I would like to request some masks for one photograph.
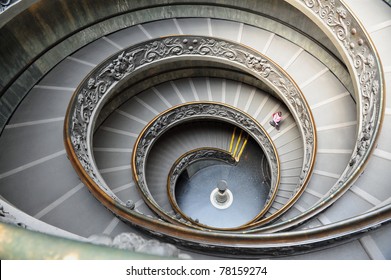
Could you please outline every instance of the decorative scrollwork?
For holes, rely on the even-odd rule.
[[[205,147],[203,148],[197,149],[189,152],[183,155],[175,162],[170,171],[168,175],[168,179],[167,188],[169,199],[173,209],[178,212],[175,217],[180,220],[184,217],[184,220],[191,221],[180,209],[176,201],[175,196],[175,190],[177,181],[179,177],[189,166],[198,161],[205,160],[211,160],[220,161],[226,164],[230,165],[234,165],[237,163],[234,157],[229,152],[215,148]]]
[[[20,2],[20,0],[0,0],[0,14],[4,12],[6,10],[12,5],[18,3],[16,2]]]
[[[368,42],[364,41],[365,33],[358,23],[354,22],[354,17],[343,5],[339,0],[304,0],[304,3],[323,20],[336,36],[345,49],[351,61],[357,76],[357,80],[360,85],[360,92],[359,96],[361,101],[361,114],[362,118],[361,127],[358,137],[355,150],[349,163],[349,171],[344,178],[348,178],[350,173],[354,172],[355,168],[367,154],[371,145],[370,144],[374,139],[374,127],[379,120],[379,113],[381,102],[379,96],[380,78],[378,69],[379,64]]]
[[[382,105],[384,92],[380,64],[375,50],[358,21],[350,13],[342,2],[338,0],[287,0],[288,2],[300,5],[300,9],[319,18],[322,26],[330,29],[329,36],[339,42],[348,58],[347,64],[352,70],[352,77],[357,80],[358,96],[359,128],[357,142],[348,167],[338,182],[330,192],[340,193],[343,188],[359,173],[358,168],[364,164],[368,157],[370,151],[373,147],[381,119]],[[290,81],[280,74],[273,64],[269,68],[267,59],[259,62],[246,53],[259,58],[259,54],[253,53],[242,46],[213,39],[187,36],[170,38],[165,44],[163,39],[154,40],[155,44],[148,47],[148,43],[136,46],[142,51],[134,55],[135,69],[145,64],[156,62],[163,58],[187,55],[197,55],[224,59],[233,62],[247,69],[262,79],[272,87],[288,106],[297,120],[304,124],[300,127],[305,143],[305,156],[302,177],[304,182],[308,178],[313,158],[315,130],[309,123],[311,119],[305,104],[295,97],[296,91]],[[235,254],[242,252],[248,254],[268,251],[271,255],[275,254],[276,250],[289,252],[298,251],[316,246],[322,243],[331,244],[339,240],[348,238],[368,229],[361,226],[359,230],[352,225],[363,223],[372,227],[385,222],[386,218],[380,218],[385,212],[389,221],[389,208],[383,207],[365,215],[369,217],[355,217],[327,228],[323,236],[319,239],[319,232],[315,230],[288,232],[283,233],[280,240],[284,240],[284,245],[275,241],[278,237],[269,242],[274,245],[265,244],[270,235],[251,235],[248,239],[244,234],[232,241],[236,243]],[[216,242],[216,233],[198,232],[197,240],[189,237],[188,232],[183,230],[179,227],[175,228],[162,223],[156,226],[155,222],[148,218],[139,216],[130,222],[145,228],[152,234],[166,235],[167,238],[185,246],[194,247],[206,247],[212,250],[226,251],[230,242],[223,238]],[[88,175],[93,178],[94,166],[87,137],[88,131],[91,131],[92,114],[80,104],[76,104],[74,98],[70,116],[76,111],[75,120],[68,118],[75,122],[75,126],[80,127],[79,132],[71,136],[71,130],[66,131],[68,137],[76,140],[71,156],[84,160],[86,165],[91,164],[91,171],[87,171]],[[123,72],[116,78],[123,78],[131,73],[126,71],[132,67],[118,67]],[[114,86],[117,81],[112,77],[112,84],[107,84],[101,99],[105,96],[109,88]],[[101,187],[101,182],[94,180],[94,187]],[[86,83],[79,89],[87,89]],[[326,202],[321,200],[320,205],[326,205]],[[158,233],[157,226],[161,226]],[[161,120],[163,125],[166,120]],[[96,72],[92,76],[97,77]]]
[[[86,183],[92,189],[98,188],[116,202],[125,205],[110,190],[101,177],[93,160],[91,145],[93,126],[100,110],[118,83],[129,76],[135,71],[145,66],[160,62],[168,58],[185,57],[193,60],[202,57],[219,60],[249,72],[272,88],[286,104],[296,120],[301,123],[300,129],[304,144],[303,167],[296,190],[296,195],[292,200],[298,199],[300,193],[307,184],[310,174],[309,170],[312,166],[315,154],[315,130],[311,114],[305,100],[300,91],[286,74],[266,57],[239,44],[209,37],[193,36],[171,36],[165,38],[157,39],[136,45],[122,51],[97,67],[79,87],[73,96],[67,116],[66,135],[69,140],[68,154],[79,163],[75,165],[77,169],[82,168]],[[223,117],[241,126],[251,134],[255,135],[258,129],[256,125],[243,115],[233,111],[222,110],[218,107],[210,105],[183,109],[176,115],[176,119],[201,113]],[[143,147],[147,147],[150,141],[174,118],[173,114],[159,118],[143,137],[137,156],[141,159],[145,151]],[[278,216],[289,208],[282,208],[273,218]],[[139,174],[139,180],[144,180],[143,174]],[[142,162],[137,160],[135,168]],[[268,150],[265,154],[270,154],[272,150]]]
[[[236,164],[236,162],[232,155],[225,151],[214,148],[201,148],[196,150],[188,152],[177,160],[172,167],[169,173],[168,178],[168,184],[167,186],[170,197],[174,197],[175,187],[177,180],[184,170],[192,164],[198,161],[203,160],[218,160],[230,165]]]
[[[347,189],[349,180],[355,177],[358,171],[358,167],[362,165],[367,159],[375,141],[380,122],[382,104],[381,81],[380,64],[376,57],[376,53],[369,39],[360,25],[340,0],[303,0],[304,4],[315,14],[319,16],[322,21],[331,31],[343,47],[352,67],[358,86],[358,99],[361,104],[358,107],[360,120],[356,144],[348,165],[338,181],[330,190],[329,194],[333,194],[341,192]],[[329,200],[327,196],[324,200]]]
[[[123,51],[98,67],[78,89],[71,103],[71,115],[68,134],[76,157],[80,164],[94,182],[102,189],[109,192],[109,189],[99,177],[93,160],[88,140],[88,131],[92,126],[92,116],[97,113],[98,106],[116,84],[140,67],[168,58],[182,56],[204,56],[213,57],[229,61],[245,68],[259,78],[270,84],[281,97],[286,101],[287,105],[300,122],[306,151],[304,158],[303,171],[300,177],[302,178],[297,187],[297,191],[301,189],[308,178],[308,169],[314,159],[314,129],[309,110],[301,93],[285,75],[266,58],[238,44],[207,37],[191,36],[172,36],[137,45]],[[172,116],[168,116],[159,119],[144,138],[142,145],[147,145],[150,140],[165,126]],[[256,130],[256,126],[242,115],[229,112],[231,119],[250,131]],[[209,114],[229,114],[211,106],[208,106]],[[186,115],[197,114],[194,109],[180,113]],[[116,199],[114,194],[110,193],[111,198]]]
[[[362,170],[362,166],[366,163],[374,146],[380,127],[384,97],[381,66],[375,49],[372,44],[370,39],[360,24],[347,8],[341,0],[301,0],[305,7],[316,17],[320,20],[321,24],[330,30],[330,37],[335,39],[338,45],[342,46],[343,52],[347,59],[347,65],[351,67],[352,79],[356,82],[357,90],[356,94],[358,101],[357,112],[358,110],[358,128],[356,144],[348,164],[340,177],[337,181],[330,189],[328,193],[314,205],[311,208],[286,222],[282,222],[273,226],[267,227],[261,230],[271,232],[288,228],[296,225],[306,220],[320,212],[329,206],[351,186],[355,179]],[[296,2],[287,0],[293,4],[297,4]]]
[[[141,192],[146,200],[152,205],[159,216],[168,218],[157,203],[155,203],[149,192],[145,176],[146,172],[146,163],[149,152],[158,138],[165,133],[171,128],[184,122],[196,119],[215,119],[234,124],[247,132],[260,146],[263,150],[267,158],[272,171],[270,191],[266,200],[265,205],[269,206],[278,187],[279,177],[279,162],[275,147],[268,135],[261,126],[256,123],[256,121],[237,109],[223,104],[203,102],[194,102],[183,104],[175,107],[161,114],[145,128],[138,138],[135,145],[132,158],[132,164],[135,168],[133,170],[133,175]],[[202,150],[192,153],[181,159],[179,163],[175,164],[176,168],[170,172],[169,176],[171,184],[188,163],[203,158],[218,156],[223,159],[227,160],[227,155],[222,152],[217,152],[214,150]]]

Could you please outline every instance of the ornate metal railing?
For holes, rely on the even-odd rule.
[[[345,191],[363,170],[365,164],[375,144],[376,138],[380,129],[384,102],[385,90],[381,65],[375,49],[368,36],[354,16],[349,12],[343,2],[336,0],[325,1],[321,0],[304,0],[300,1],[286,0],[314,20],[339,47],[342,54],[355,82],[359,121],[359,128],[357,136],[357,142],[349,165],[336,186],[332,189],[329,198],[322,200],[321,204],[311,209],[296,219],[291,220],[292,224],[297,224],[323,210]],[[193,237],[198,236],[197,242],[206,242],[202,247],[207,248],[211,242],[219,243],[218,249],[223,252],[230,243],[235,243],[243,252],[255,254],[261,252],[272,255],[281,253],[299,252],[353,237],[360,233],[373,229],[390,220],[391,216],[391,207],[388,205],[338,223],[316,229],[298,232],[269,234],[251,234],[253,248],[249,251],[248,246],[249,242],[246,236],[232,236],[224,235],[225,240],[207,233],[195,231],[181,232],[180,238],[174,233],[178,228],[169,226],[159,221],[151,224],[138,214],[130,215],[128,210],[119,203],[117,211],[128,214],[128,220],[135,224],[148,229],[151,233],[162,234],[179,243],[193,247],[197,246]],[[81,133],[66,138],[68,151],[75,166],[80,176],[90,186],[94,185],[93,193],[100,198],[103,203],[110,208],[115,204],[115,198],[108,196],[106,192],[101,192],[97,186],[94,176],[89,176],[90,171],[81,170],[84,164],[89,168],[89,162],[92,158],[86,134]],[[92,124],[88,122],[93,114],[84,113],[84,108],[94,109],[98,102],[91,102],[78,107],[75,125],[80,125],[82,131]],[[86,152],[77,155],[69,151],[73,148],[69,139],[75,144],[76,150],[84,148]],[[106,93],[106,89],[102,88],[97,95],[96,100],[101,98],[100,94]],[[91,90],[95,85],[91,82],[91,88],[85,87],[86,91],[95,96]],[[290,226],[287,222],[280,229]],[[66,130],[71,126],[69,121],[66,125]],[[85,118],[81,123],[77,122],[81,118]],[[109,83],[106,87],[110,87],[114,83]]]
[[[261,163],[263,176],[263,180],[269,187],[271,184],[271,174],[270,169],[268,165],[267,161],[265,157],[263,157]]]
[[[233,166],[238,162],[234,158],[228,151],[210,147],[205,147],[190,151],[178,158],[173,165],[168,175],[167,186],[167,192],[170,203],[174,210],[179,215],[175,218],[179,219],[183,218],[188,221],[195,223],[196,222],[183,212],[180,208],[176,199],[176,188],[177,182],[180,176],[191,166],[195,167],[195,171],[191,173],[196,173],[200,169],[214,164],[217,162],[221,162],[225,164]],[[198,162],[202,162],[201,166],[196,166]],[[200,225],[200,226],[205,228],[205,225]],[[207,165],[204,163],[207,162]]]
[[[155,64],[165,63],[171,59],[204,60],[217,61],[253,75],[272,89],[285,103],[297,122],[301,123],[300,129],[303,140],[303,163],[301,172],[294,196],[281,208],[271,216],[264,219],[262,223],[271,221],[287,211],[300,196],[308,182],[315,157],[316,143],[316,137],[313,119],[306,101],[299,89],[286,73],[268,58],[242,45],[213,38],[196,36],[170,36],[170,37],[158,39],[132,46],[107,60],[95,69],[82,83],[75,92],[68,109],[64,128],[66,149],[73,164],[81,178],[98,197],[108,197],[109,201],[103,202],[110,204],[123,204],[104,182],[99,173],[93,158],[91,146],[94,123],[106,101],[113,97],[116,86],[120,85],[134,73],[139,73]]]
[[[0,0],[0,14],[7,10],[9,7],[17,3],[18,2],[22,1],[20,0]]]
[[[237,160],[232,154],[225,150],[221,150],[216,148],[201,148],[189,152],[183,155],[175,162],[170,171],[168,177],[167,190],[170,202],[174,210],[179,213],[178,220],[181,216],[186,220],[194,223],[195,221],[186,215],[180,208],[176,200],[175,192],[177,180],[188,167],[195,164],[199,161],[211,161],[209,160],[220,161],[229,165],[237,165]],[[248,224],[250,224],[266,213],[271,206],[273,202],[277,192],[279,184],[275,182],[275,178],[272,180],[271,167],[269,164],[269,160],[267,156],[263,156],[261,163],[262,169],[258,175],[263,177],[262,180],[266,181],[266,185],[269,190],[268,195],[264,203],[264,207],[255,218],[243,225],[235,228],[229,228],[223,230],[236,230],[245,229]],[[217,229],[203,224],[202,227],[204,228]],[[275,188],[272,188],[272,181]],[[278,175],[275,172],[274,175]],[[202,164],[203,168],[204,164]]]
[[[380,127],[382,113],[384,109],[384,87],[383,76],[377,54],[369,38],[358,22],[340,1],[293,1],[287,1],[297,7],[316,22],[337,45],[352,75],[355,85],[358,108],[359,126],[356,145],[349,164],[338,182],[321,202],[298,217],[281,224],[281,226],[267,229],[272,231],[296,225],[326,208],[345,192],[362,171],[373,147]],[[92,97],[84,104],[82,95],[78,107],[70,108],[70,112],[75,112],[72,125],[84,132],[91,130],[89,121],[93,113],[88,112],[87,108],[93,109],[100,106],[99,99],[111,87],[119,80],[141,65],[136,66],[135,59],[139,53],[143,53],[145,58],[141,61],[148,63],[155,62],[161,58],[168,58],[174,56],[180,56],[185,52],[189,55],[197,55],[193,50],[199,51],[198,55],[211,56],[218,59],[223,58],[236,64],[243,70],[254,73],[278,92],[285,92],[281,96],[291,110],[297,105],[298,111],[304,115],[294,113],[296,120],[307,126],[311,119],[306,104],[297,101],[296,97],[289,94],[290,90],[279,84],[280,79],[275,79],[273,84],[269,79],[271,73],[268,60],[248,55],[244,61],[235,60],[238,53],[226,50],[226,42],[219,47],[213,46],[216,41],[209,41],[210,45],[206,44],[205,48],[195,48],[190,42],[197,46],[198,41],[185,40],[179,47],[174,40],[165,41],[165,46],[155,42],[136,52],[125,52],[119,56],[106,69],[102,69],[96,80],[92,79],[84,89]],[[345,238],[389,220],[390,216],[389,206],[345,221],[333,226],[333,234],[328,237],[320,233],[323,241],[327,243],[337,238]],[[75,158],[79,157],[80,161],[85,165],[87,173],[79,172],[90,185],[99,185],[90,162],[87,137],[82,138],[89,133],[76,133],[70,137],[75,144],[77,153],[70,154]],[[130,221],[136,224],[140,222],[153,233],[153,227],[162,234],[170,234],[170,227],[165,228],[163,223],[156,222],[159,226],[159,230],[140,217],[134,218],[128,215]],[[311,137],[306,137],[308,130],[301,126],[306,144],[305,160],[308,164],[308,146],[314,151],[315,144],[314,137],[315,130],[311,131]],[[300,241],[296,233],[288,233],[284,235],[285,243],[288,237],[296,244],[309,241]],[[304,169],[306,176],[302,179],[307,181],[312,165],[313,159],[310,165],[305,165]],[[191,236],[184,234],[179,238],[173,238],[178,242],[186,240],[191,243]],[[321,242],[314,236],[310,234],[310,238],[314,238],[310,246]],[[80,154],[78,147],[86,148]],[[205,236],[204,242],[208,243],[209,237]],[[104,82],[105,77],[110,77],[108,82]],[[256,234],[253,238],[260,237],[264,236]],[[99,190],[96,194],[104,196]],[[277,239],[281,234],[274,234]],[[166,53],[164,49],[168,50],[172,53]],[[221,46],[225,51],[221,53]],[[380,213],[381,217],[374,217]],[[106,201],[105,205],[112,204]]]
[[[322,28],[339,49],[350,72],[354,85],[357,104],[357,116],[358,120],[357,137],[349,163],[337,181],[324,196],[321,200],[304,212],[288,221],[260,229],[260,231],[276,231],[289,228],[297,225],[305,221],[324,210],[328,207],[344,194],[363,171],[366,164],[376,144],[376,140],[380,130],[384,111],[385,93],[384,76],[379,58],[375,47],[366,31],[345,4],[339,0],[304,0],[300,1],[286,0],[291,4],[297,7],[315,22],[318,26]]]
[[[276,149],[271,139],[264,129],[257,122],[244,112],[230,106],[213,102],[192,102],[179,105],[164,112],[155,117],[144,129],[139,135],[134,147],[132,158],[133,176],[147,204],[161,217],[173,222],[178,219],[175,215],[171,216],[166,213],[156,202],[151,195],[147,185],[146,174],[146,164],[149,152],[159,137],[160,137],[170,129],[182,123],[194,120],[206,119],[224,121],[240,128],[250,135],[258,144],[262,149],[267,158],[272,171],[271,182],[271,188],[265,203],[266,209],[256,216],[254,220],[259,219],[267,210],[270,207],[278,188],[280,169],[279,161]]]

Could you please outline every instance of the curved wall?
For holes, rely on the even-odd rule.
[[[331,69],[352,92],[351,83],[346,70],[341,64],[338,53],[332,43],[316,25],[299,11],[282,0],[274,1],[241,1],[240,5],[232,1],[211,1],[206,4],[195,1],[159,1],[155,0],[145,1],[58,1],[42,0],[40,1],[22,1],[23,5],[15,5],[15,9],[20,9],[20,13],[4,24],[0,30],[0,36],[5,39],[0,41],[0,72],[4,73],[0,81],[0,103],[1,107],[0,124],[1,131],[9,117],[28,91],[38,81],[53,67],[67,56],[83,46],[103,36],[121,29],[141,23],[167,18],[184,17],[210,17],[238,21],[270,30],[298,44],[311,53],[321,53],[325,50],[334,55],[317,57]],[[27,4],[31,5],[26,9]],[[301,20],[297,21],[298,16]]]

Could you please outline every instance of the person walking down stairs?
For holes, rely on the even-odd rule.
[[[278,111],[280,112],[276,112],[272,114],[272,119],[269,123],[278,130],[279,130],[280,126],[280,122],[282,121],[282,112]]]

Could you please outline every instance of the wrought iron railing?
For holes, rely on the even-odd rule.
[[[224,104],[212,102],[192,102],[179,105],[164,112],[155,117],[144,129],[140,134],[133,149],[132,163],[133,171],[133,176],[147,204],[161,217],[173,222],[182,222],[174,215],[170,216],[159,206],[150,194],[146,178],[146,164],[149,152],[151,150],[157,139],[173,127],[186,122],[203,119],[216,120],[233,124],[248,133],[258,144],[265,154],[272,171],[271,182],[271,188],[264,206],[266,206],[260,214],[256,216],[252,222],[258,220],[267,211],[274,199],[278,187],[280,175],[280,166],[277,151],[271,139],[263,127],[258,124],[255,120],[245,113],[233,107]],[[176,182],[172,177],[173,173],[178,174],[179,170],[165,175],[169,176],[169,189],[171,193]],[[207,153],[211,157],[214,153]],[[246,226],[237,228],[239,229],[246,228]],[[198,155],[194,153],[190,155]]]
[[[382,115],[384,108],[384,81],[380,63],[375,49],[369,37],[359,23],[342,2],[338,1],[315,1],[311,0],[297,1],[286,1],[297,7],[317,24],[329,37],[336,45],[344,59],[351,73],[356,92],[357,106],[359,125],[356,144],[350,161],[338,182],[321,201],[297,217],[270,227],[265,227],[266,231],[275,231],[295,226],[315,215],[329,206],[346,191],[363,170],[373,148],[380,128]],[[199,55],[217,59],[227,60],[241,69],[254,74],[275,90],[293,113],[300,126],[305,142],[305,155],[302,181],[307,182],[311,172],[313,158],[309,152],[314,152],[316,146],[315,131],[308,107],[300,98],[300,91],[296,91],[293,96],[285,81],[273,74],[281,74],[280,69],[274,69],[268,60],[259,56],[239,49],[233,44],[212,39],[202,40],[194,38],[176,37],[154,42],[129,52],[124,52],[115,59],[111,65],[102,69],[96,80],[92,78],[84,89],[94,98],[84,103],[83,96],[79,97],[79,108],[73,104],[69,110],[73,113],[73,123],[68,123],[67,128],[71,127],[76,128],[77,133],[70,136],[75,145],[77,153],[81,147],[86,149],[79,154],[82,163],[91,177],[79,171],[87,182],[96,186],[97,181],[89,163],[88,143],[82,134],[77,134],[78,128],[83,128],[86,135],[89,118],[94,115],[86,109],[88,105],[92,109],[100,106],[97,101],[106,91],[110,87],[137,67],[137,56],[142,53],[141,63],[151,63],[163,58],[179,57],[183,55]],[[363,227],[357,229],[358,221],[362,222],[363,215],[340,223],[338,227],[345,229],[338,233],[339,239],[351,234],[344,231],[353,229],[353,235],[363,231]],[[385,207],[379,210],[383,213],[383,219],[375,223],[383,223],[389,220],[389,209]],[[183,241],[190,246],[192,237],[184,235],[174,238],[177,243]],[[159,224],[159,234],[165,234],[169,240],[170,229],[165,230],[163,224]],[[375,221],[375,217],[365,214],[369,226]],[[301,242],[294,237],[297,233],[287,233],[285,237],[290,236],[294,242]],[[322,236],[326,243],[338,237]],[[75,154],[69,144],[68,150],[73,158]],[[152,224],[149,232],[154,233]],[[206,236],[205,243],[211,244]],[[110,76],[108,83],[103,80]],[[295,88],[292,82],[289,87]],[[315,239],[311,246],[317,243]],[[281,234],[276,233],[276,238]],[[135,219],[128,219],[134,222]]]
[[[4,12],[11,6],[21,1],[22,0],[0,0],[0,14]]]
[[[303,141],[303,163],[294,196],[287,203],[271,216],[263,219],[261,223],[267,223],[281,215],[290,208],[303,192],[309,180],[315,157],[316,143],[316,137],[313,118],[305,99],[301,92],[289,76],[270,59],[242,45],[235,43],[208,37],[192,36],[171,36],[135,45],[117,54],[100,65],[91,73],[77,89],[71,101],[66,118],[64,131],[67,151],[76,170],[86,184],[98,196],[109,197],[108,204],[121,204],[121,202],[103,181],[93,160],[91,145],[94,123],[106,101],[112,98],[117,85],[130,77],[133,72],[141,72],[144,67],[150,67],[155,64],[159,65],[171,60],[186,59],[192,61],[202,60],[217,61],[253,75],[273,90],[285,103],[297,122],[301,124],[299,128],[301,132]]]
[[[79,92],[74,96],[73,103],[68,112],[69,117],[65,129],[67,149],[79,175],[97,197],[109,208],[116,206],[118,212],[123,212],[126,218],[134,224],[148,229],[152,234],[165,236],[170,240],[194,248],[202,241],[204,250],[211,248],[223,253],[231,250],[236,253],[255,254],[262,253],[272,255],[302,252],[323,245],[330,245],[341,240],[346,240],[391,221],[391,206],[387,205],[341,222],[315,229],[294,232],[269,234],[250,234],[252,244],[249,250],[249,241],[246,235],[236,235],[222,234],[218,236],[204,232],[194,230],[182,231],[174,226],[166,224],[158,220],[149,220],[136,213],[130,213],[105,187],[91,162],[92,158],[90,149],[91,141],[90,134],[96,112],[92,112],[101,106],[99,102],[104,94],[110,90],[134,65],[133,61],[135,53],[124,53],[115,59],[112,65],[102,69],[99,75],[95,76],[99,80],[93,79],[85,81]],[[357,106],[359,125],[356,144],[348,166],[336,184],[322,201],[301,215],[275,227],[270,227],[269,230],[274,231],[285,229],[298,224],[324,210],[346,191],[358,176],[362,173],[375,144],[380,129],[384,107],[385,86],[381,65],[375,48],[368,35],[354,16],[342,1],[336,0],[303,0],[299,1],[287,0],[319,25],[322,29],[337,46],[349,69],[354,82]],[[261,61],[255,65],[269,66]],[[235,244],[237,248],[233,249],[228,248],[231,244]],[[150,52],[152,60],[157,53]],[[122,68],[126,62],[128,67]],[[176,233],[180,230],[180,238]],[[309,145],[314,146],[314,140]],[[72,134],[73,128],[77,133]],[[197,242],[193,239],[197,235]]]
[[[288,0],[290,4],[297,7],[315,22],[318,26],[322,28],[339,49],[350,72],[354,85],[357,104],[357,114],[358,122],[356,142],[349,163],[337,181],[323,197],[314,205],[299,215],[284,222],[260,229],[260,231],[272,232],[290,228],[298,225],[326,209],[345,193],[363,171],[375,146],[380,129],[384,112],[385,93],[384,76],[380,60],[375,47],[368,34],[354,15],[341,0],[304,0],[300,1]]]

